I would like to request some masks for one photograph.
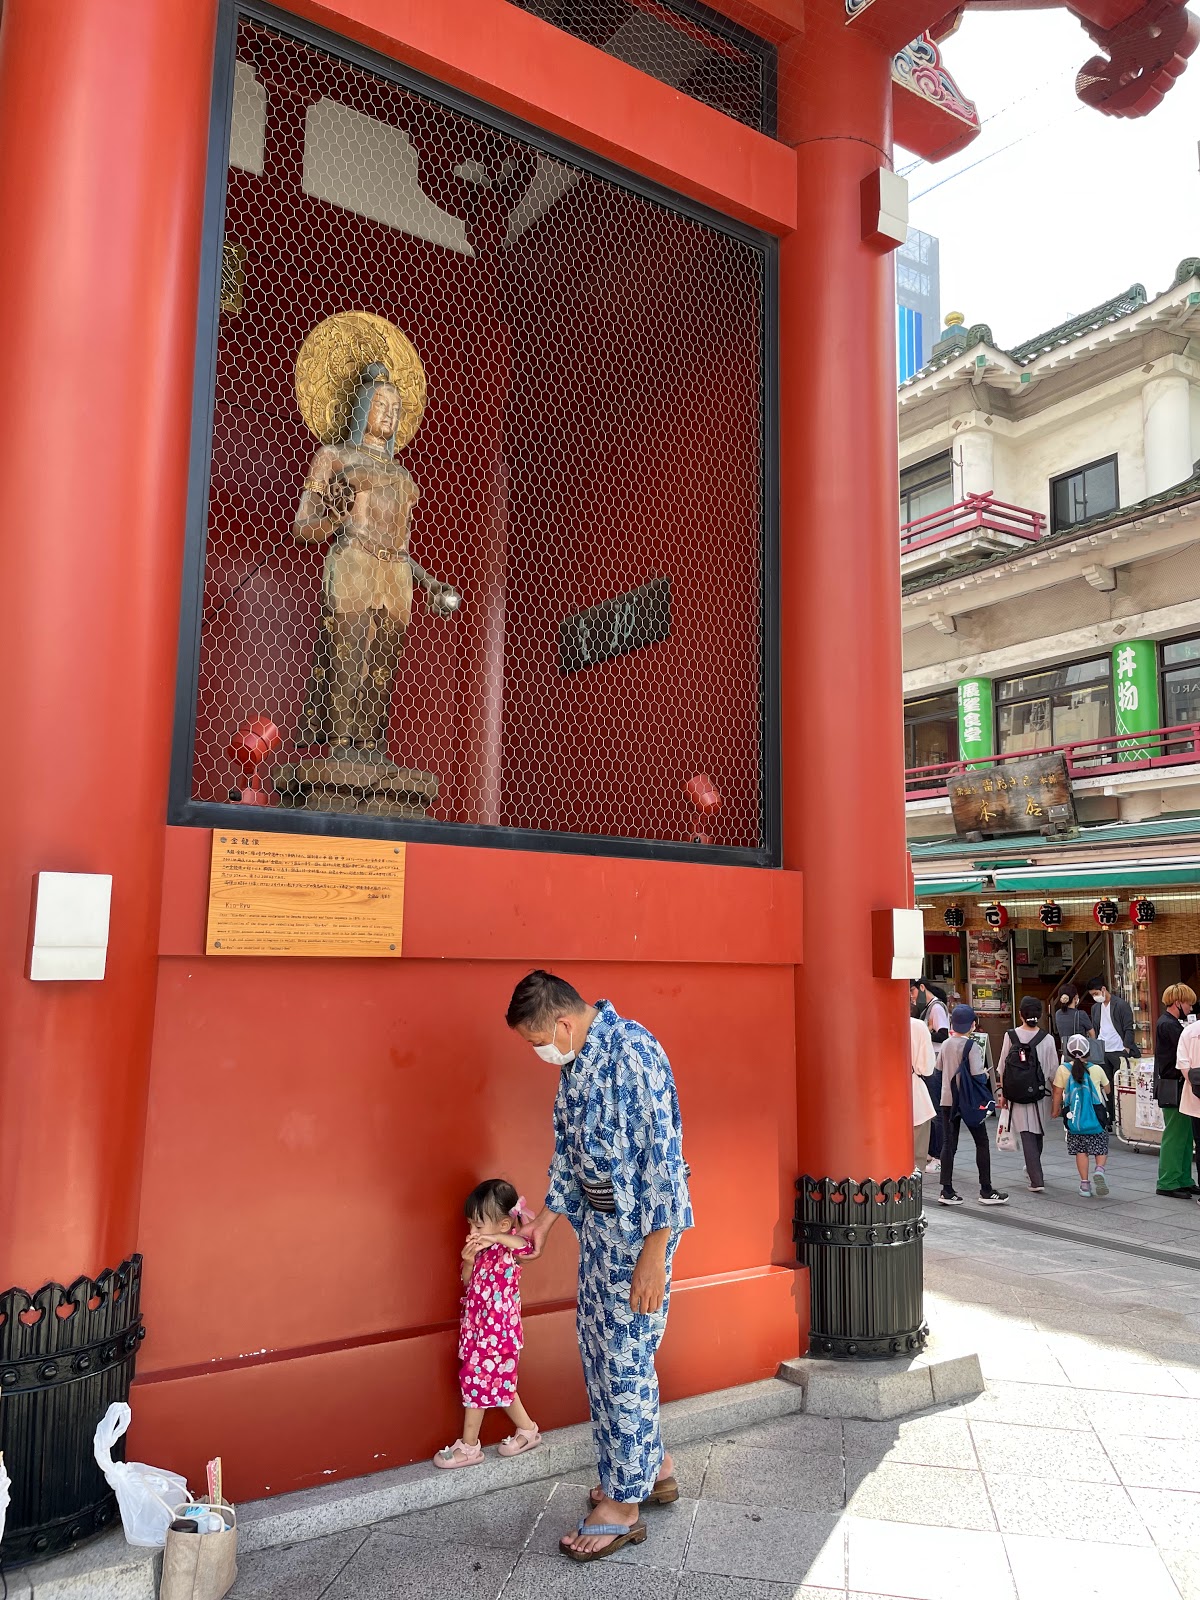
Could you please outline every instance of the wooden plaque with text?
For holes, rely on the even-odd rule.
[[[405,872],[405,844],[386,841],[325,838],[249,830],[217,830],[213,833],[206,948],[209,956],[397,957],[401,955]]]

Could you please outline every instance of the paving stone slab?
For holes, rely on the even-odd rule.
[[[515,1563],[514,1552],[435,1545],[389,1533],[380,1533],[369,1536],[322,1596],[322,1600],[496,1600]]]
[[[968,1424],[961,1416],[941,1412],[893,1422],[881,1423],[848,1420],[843,1424],[848,1475],[851,1470],[852,1458],[859,1457],[876,1464],[884,1462],[930,1466],[975,1469],[979,1465]]]
[[[925,1523],[942,1527],[993,1532],[997,1527],[983,1476],[979,1471],[900,1464],[884,1464],[867,1471],[856,1483],[848,1472],[847,1499],[849,1513],[864,1519],[902,1523]]]
[[[1068,1484],[1016,1474],[985,1474],[990,1499],[1001,1532],[1042,1536],[1051,1527],[1060,1538],[1106,1544],[1145,1546],[1153,1542],[1145,1522],[1126,1490],[1110,1486],[1101,1488],[1092,1484]]]
[[[911,1597],[915,1600],[962,1600],[965,1593],[973,1600],[1016,1600],[1016,1592],[1001,1534],[926,1526],[915,1527],[888,1521],[874,1521],[850,1518],[847,1525],[849,1586],[851,1593]],[[1070,1590],[1064,1590],[1055,1600],[1077,1600]]]
[[[367,1530],[357,1530],[299,1544],[244,1555],[239,1552],[238,1576],[228,1600],[320,1600],[335,1579],[371,1536]]]
[[[835,1514],[803,1514],[764,1507],[756,1508],[705,1500],[699,1503],[687,1555],[684,1572],[705,1572],[717,1575],[845,1589],[845,1544],[841,1519]]]
[[[1158,1550],[1106,1545],[1090,1560],[1081,1558],[1081,1551],[1072,1542],[1046,1536],[1004,1535],[1004,1541],[1020,1600],[1119,1600],[1179,1600],[1177,1590]]]
[[[740,1505],[765,1506],[808,1512],[839,1512],[844,1506],[844,1478],[842,1460],[829,1454],[782,1454],[766,1449],[719,1443],[714,1446],[702,1498]]]
[[[503,1591],[503,1600],[676,1600],[677,1578],[654,1569],[617,1566],[615,1557],[589,1564],[576,1564],[562,1557],[528,1554],[522,1556]]]
[[[1021,1473],[1030,1478],[1074,1483],[1117,1484],[1117,1474],[1098,1438],[1093,1434],[1042,1426],[1032,1427],[972,1420],[970,1427],[981,1466],[986,1474]]]

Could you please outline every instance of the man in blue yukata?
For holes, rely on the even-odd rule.
[[[554,1106],[555,1148],[545,1206],[532,1225],[534,1259],[560,1215],[567,1217],[578,1235],[580,1251],[577,1327],[598,1460],[600,1485],[592,1491],[592,1511],[561,1542],[562,1551],[576,1561],[595,1561],[647,1536],[641,1507],[679,1498],[673,1463],[661,1440],[655,1355],[666,1326],[673,1256],[681,1233],[693,1224],[678,1102],[671,1066],[662,1048],[644,1026],[621,1017],[606,999],[590,1006],[567,981],[539,969],[521,980],[513,994],[505,1020],[561,1076]]]

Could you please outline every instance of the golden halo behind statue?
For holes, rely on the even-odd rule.
[[[297,401],[307,427],[325,444],[341,443],[347,436],[354,398],[366,367],[375,362],[385,367],[401,398],[402,410],[393,448],[398,451],[410,442],[421,423],[426,403],[426,378],[418,352],[405,335],[387,320],[369,312],[344,312],[330,316],[315,326],[305,338],[296,360],[295,383]]]

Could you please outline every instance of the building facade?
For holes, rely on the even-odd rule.
[[[1139,1049],[1149,1051],[1161,988],[1179,978],[1195,984],[1200,943],[1200,564],[1194,555],[1200,526],[1200,260],[1188,259],[1160,294],[1139,285],[1008,352],[996,348],[988,327],[952,321],[926,367],[900,389],[901,533],[908,834],[932,969],[1003,1027],[1026,992],[1047,999],[1058,983],[1104,971],[1136,1006]],[[1046,817],[1030,816],[1021,832],[995,833],[955,809],[955,798],[1045,757],[1062,759],[1077,827],[1044,829]]]
[[[896,250],[897,353],[898,378],[902,383],[916,374],[930,359],[939,335],[941,319],[940,298],[939,242],[934,236],[909,227],[905,242]]]

